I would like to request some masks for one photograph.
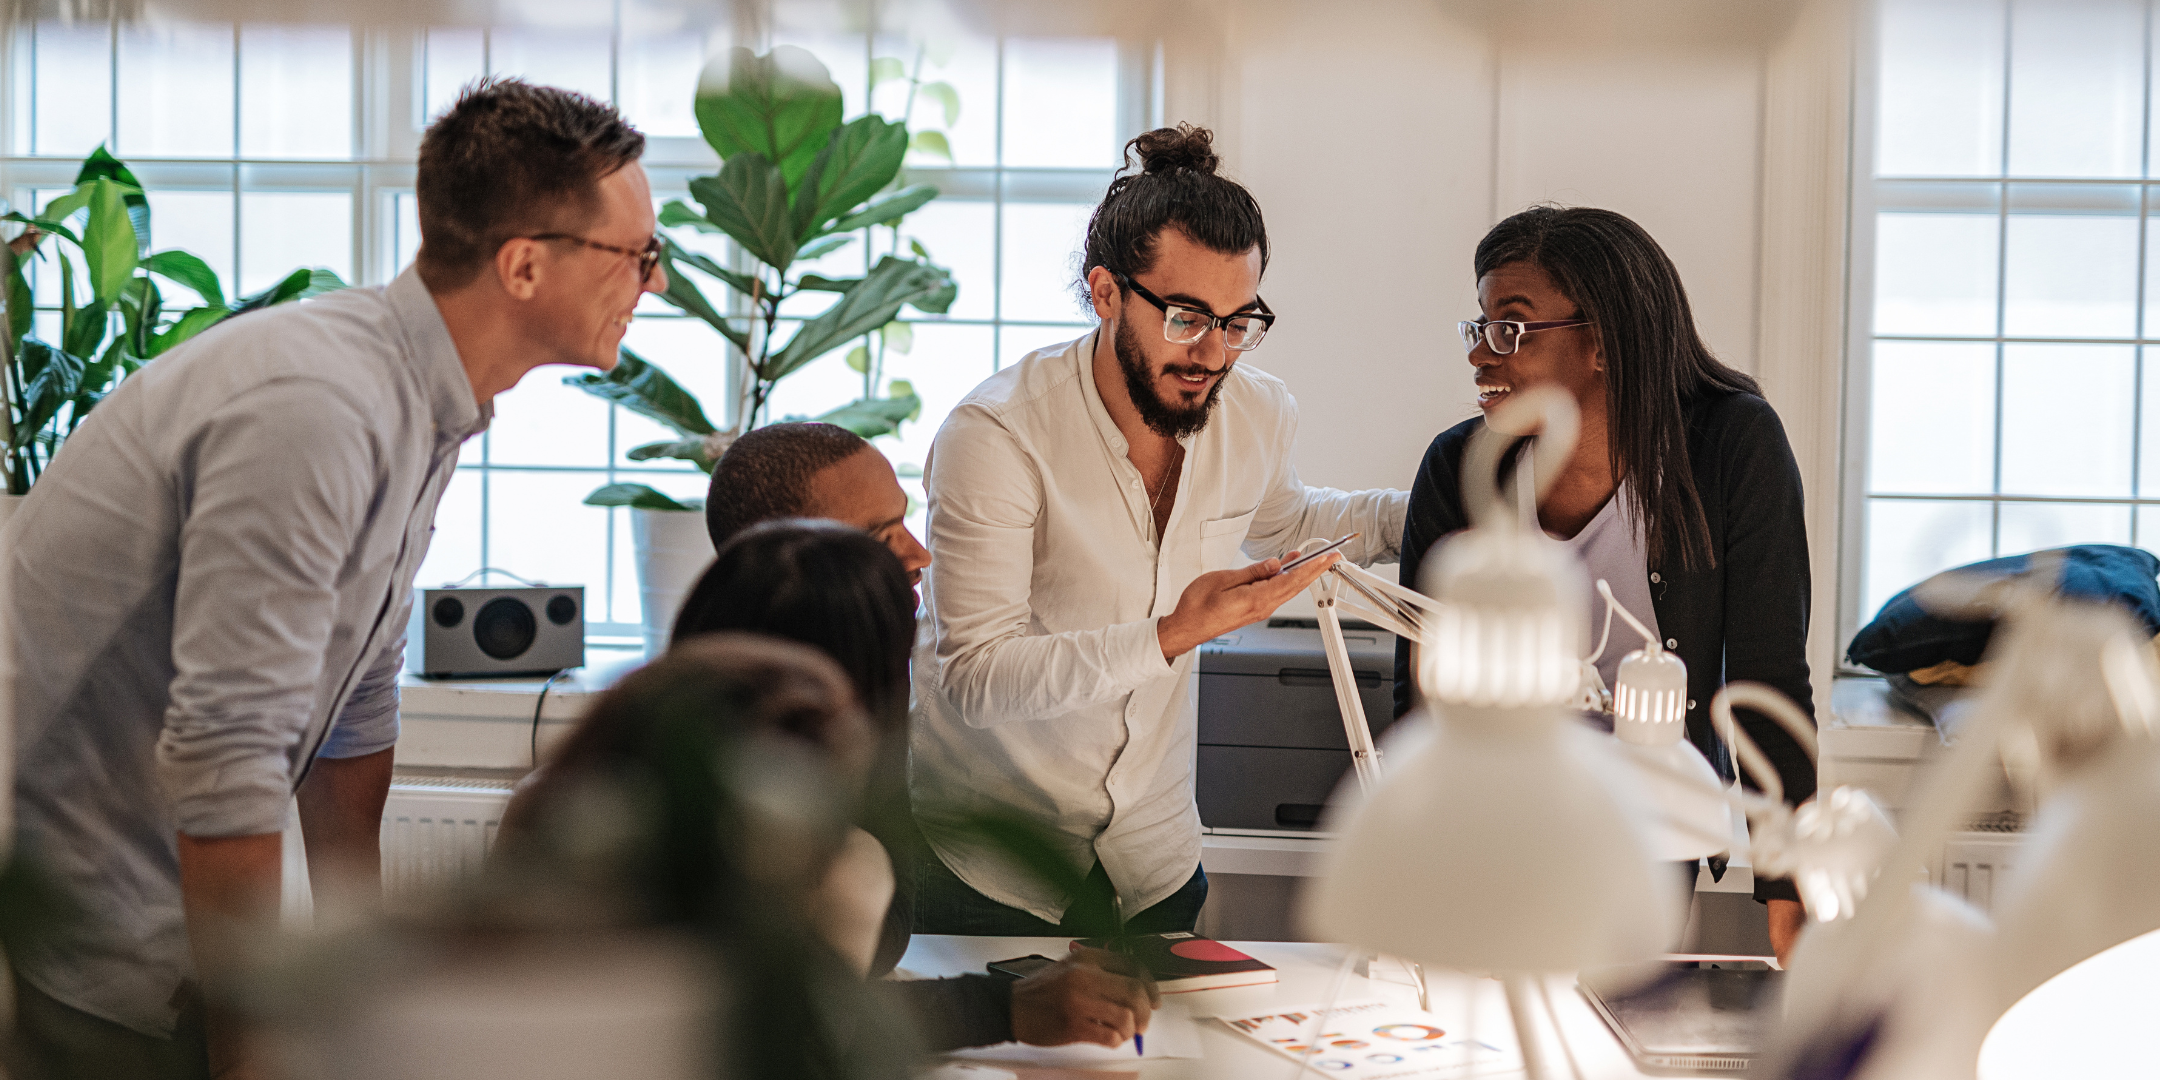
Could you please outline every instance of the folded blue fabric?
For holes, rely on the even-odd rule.
[[[1855,635],[1847,650],[1848,659],[1880,672],[1900,674],[1951,661],[1969,665],[1979,663],[1993,630],[1993,621],[1958,621],[1927,612],[1914,596],[1925,582],[1900,592],[1885,604],[1881,612]],[[2154,578],[2160,571],[2160,557],[2139,549],[2109,545],[2080,545],[2052,551],[2061,558],[2056,590],[2063,597],[2117,603],[2141,621],[2149,633],[2160,633],[2160,585]],[[2007,580],[2029,574],[2031,553],[1999,558],[1942,572]]]

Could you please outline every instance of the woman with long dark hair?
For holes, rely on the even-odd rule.
[[[1753,378],[1721,363],[1700,339],[1678,271],[1659,246],[1635,221],[1605,209],[1539,206],[1502,220],[1478,245],[1474,262],[1482,318],[1463,327],[1484,410],[1531,386],[1556,386],[1574,399],[1581,416],[1580,442],[1536,510],[1542,528],[1568,545],[1688,665],[1687,737],[1727,779],[1732,776],[1731,756],[1711,729],[1707,706],[1727,681],[1752,680],[1773,685],[1813,715],[1806,651],[1810,582],[1800,475],[1781,425]],[[1436,436],[1414,481],[1402,548],[1401,582],[1415,589],[1422,559],[1443,537],[1468,525],[1460,484],[1463,450],[1483,419],[1475,417]],[[1777,767],[1788,799],[1798,804],[1816,791],[1815,766],[1803,748],[1773,721],[1742,711],[1739,720]],[[1804,919],[1791,882],[1756,880],[1755,897],[1767,904],[1771,944],[1785,957]],[[1594,663],[1610,685],[1621,657],[1635,646],[1618,633]],[[1413,704],[1407,642],[1397,654],[1396,712]]]

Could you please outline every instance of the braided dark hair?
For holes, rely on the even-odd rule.
[[[1148,271],[1154,263],[1156,238],[1165,226],[1176,225],[1197,243],[1217,252],[1237,254],[1258,248],[1263,275],[1271,252],[1259,205],[1243,186],[1216,173],[1221,158],[1212,149],[1212,132],[1183,122],[1176,127],[1147,131],[1127,143],[1123,164],[1090,219],[1077,285],[1083,307],[1092,306],[1088,275],[1097,265],[1132,277]]]

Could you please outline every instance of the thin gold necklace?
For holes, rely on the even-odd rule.
[[[1177,468],[1173,465],[1166,467],[1165,474],[1151,498],[1150,505],[1151,515],[1158,512],[1159,500],[1166,491],[1169,483]]]

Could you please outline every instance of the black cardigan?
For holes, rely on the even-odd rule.
[[[1726,681],[1756,680],[1781,691],[1812,718],[1814,710],[1805,651],[1810,601],[1810,577],[1801,478],[1780,421],[1767,401],[1747,393],[1706,394],[1684,403],[1689,458],[1715,558],[1712,568],[1690,571],[1679,568],[1677,552],[1649,570],[1649,586],[1660,632],[1687,666],[1689,694],[1686,722],[1688,738],[1728,781],[1734,773],[1730,754],[1712,730],[1707,705]],[[1413,484],[1402,546],[1401,583],[1415,589],[1423,556],[1442,538],[1469,525],[1460,490],[1461,462],[1469,437],[1484,421],[1475,417],[1438,435],[1431,444]],[[1802,747],[1776,722],[1748,710],[1736,710],[1736,718],[1778,770],[1788,802],[1797,805],[1816,791],[1816,768]],[[1400,717],[1412,704],[1408,642],[1397,642],[1394,712]],[[1788,881],[1757,882],[1756,899],[1798,898]]]

